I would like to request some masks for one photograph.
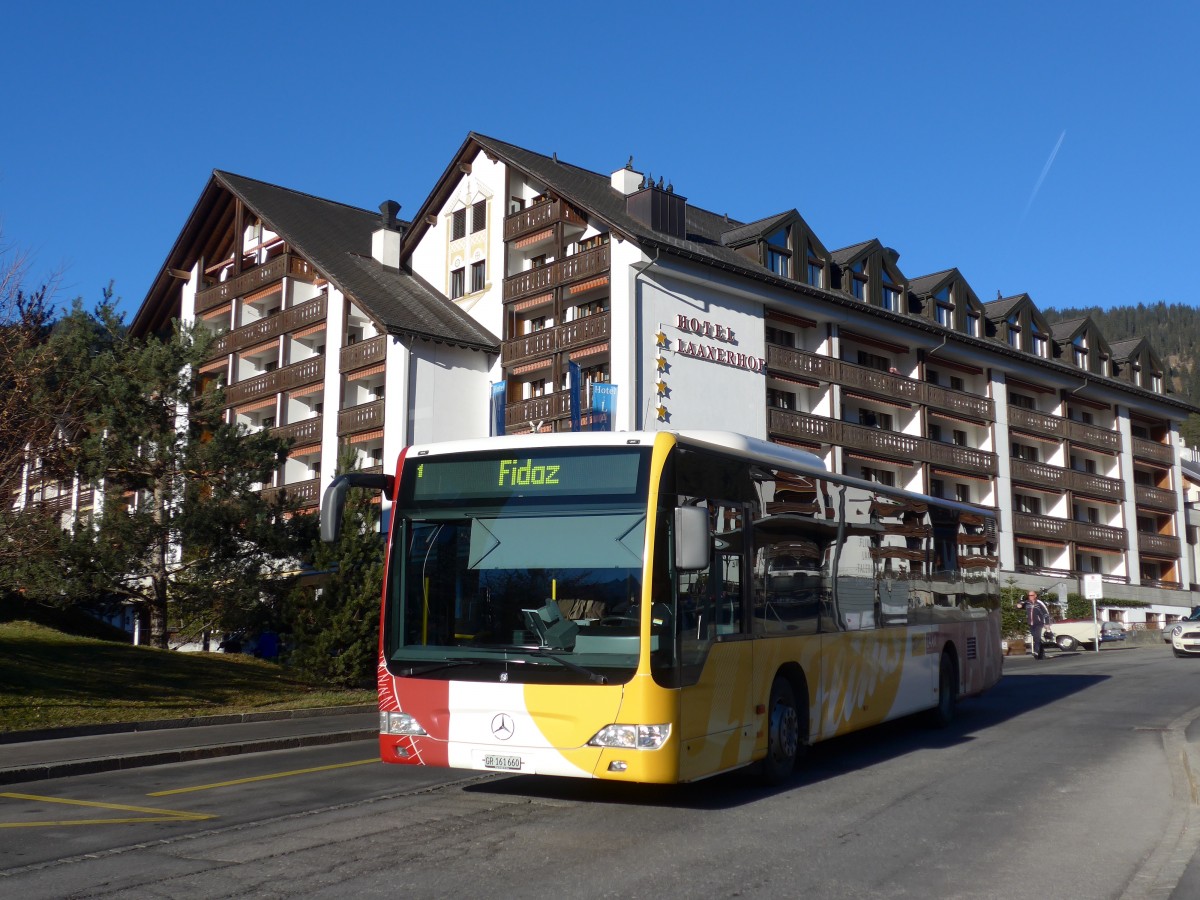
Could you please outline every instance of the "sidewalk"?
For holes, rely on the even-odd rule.
[[[226,756],[371,739],[378,735],[378,713],[373,706],[355,706],[157,721],[0,735],[0,785]]]

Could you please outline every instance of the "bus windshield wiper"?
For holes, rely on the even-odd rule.
[[[481,660],[469,659],[455,659],[436,662],[423,666],[412,666],[399,672],[400,676],[416,676],[426,674],[434,671],[461,666],[472,666],[481,664]]]
[[[609,683],[607,677],[571,661],[540,647],[527,647],[515,645],[493,645],[486,648],[507,652],[516,652],[533,656],[546,658],[555,662],[573,672],[583,675],[594,683],[605,685]]]

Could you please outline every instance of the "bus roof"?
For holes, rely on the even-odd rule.
[[[408,451],[409,457],[492,450],[505,447],[543,448],[587,446],[651,446],[659,434],[670,434],[683,444],[717,450],[731,451],[760,463],[811,470],[827,471],[823,461],[813,453],[732,432],[713,430],[682,430],[678,431],[632,432],[567,432],[514,435],[413,445]]]
[[[945,498],[940,498],[864,480],[853,476],[830,473],[820,456],[807,451],[729,431],[684,429],[676,431],[590,432],[564,432],[510,435],[412,445],[408,449],[408,458],[446,454],[478,452],[510,447],[515,451],[521,448],[546,448],[592,446],[652,446],[659,435],[671,435],[682,445],[735,453],[757,463],[819,475],[823,473],[834,475],[838,482],[860,486],[881,493],[918,499],[943,507],[995,517],[995,510]]]

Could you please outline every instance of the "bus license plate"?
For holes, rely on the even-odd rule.
[[[484,766],[488,768],[512,771],[520,771],[522,768],[522,760],[520,756],[498,755],[489,755],[484,755]]]

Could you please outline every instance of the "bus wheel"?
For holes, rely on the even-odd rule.
[[[777,785],[785,781],[795,768],[800,746],[800,717],[793,688],[790,682],[784,677],[776,677],[772,686],[768,711],[768,743],[767,754],[761,764],[762,780],[769,785]]]
[[[936,727],[945,727],[953,721],[958,690],[958,682],[956,668],[953,656],[950,652],[942,651],[939,667],[939,691],[938,704],[930,712],[930,723]]]

